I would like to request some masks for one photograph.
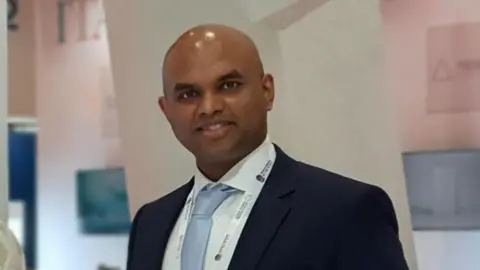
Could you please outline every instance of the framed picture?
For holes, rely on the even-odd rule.
[[[107,169],[99,169],[79,170],[76,177],[77,191],[78,216],[81,232],[88,234],[125,234],[129,232],[131,224],[126,187],[124,168],[109,168]]]
[[[470,150],[430,151],[403,153],[407,190],[414,230],[480,230],[480,183],[480,150]]]

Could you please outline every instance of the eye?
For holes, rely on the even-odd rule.
[[[240,87],[241,85],[241,83],[236,81],[227,81],[229,82],[225,82],[220,85],[220,89],[223,90],[234,90]]]
[[[198,92],[193,90],[188,90],[183,92],[178,95],[178,99],[181,100],[190,99],[198,96]]]

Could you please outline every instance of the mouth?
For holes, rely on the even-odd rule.
[[[201,126],[196,130],[199,132],[204,136],[211,139],[218,139],[224,137],[228,132],[232,126],[233,124],[232,122],[228,122],[222,121],[224,122],[218,122],[207,124]]]

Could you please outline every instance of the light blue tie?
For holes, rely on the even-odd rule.
[[[200,191],[195,202],[195,206],[185,234],[184,241],[182,248],[181,259],[181,270],[203,270],[205,255],[212,225],[212,216],[217,207],[236,189],[233,189],[224,185],[218,185],[210,189],[205,188]]]

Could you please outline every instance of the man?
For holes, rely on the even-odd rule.
[[[127,270],[226,270],[408,270],[398,235],[398,226],[392,202],[383,190],[294,160],[270,141],[267,128],[267,114],[272,109],[274,100],[274,78],[264,72],[258,51],[250,38],[238,30],[223,25],[202,25],[186,31],[171,47],[165,56],[163,70],[164,96],[159,99],[159,104],[176,137],[196,158],[197,171],[188,183],[162,198],[141,207],[134,219],[130,236]]]

